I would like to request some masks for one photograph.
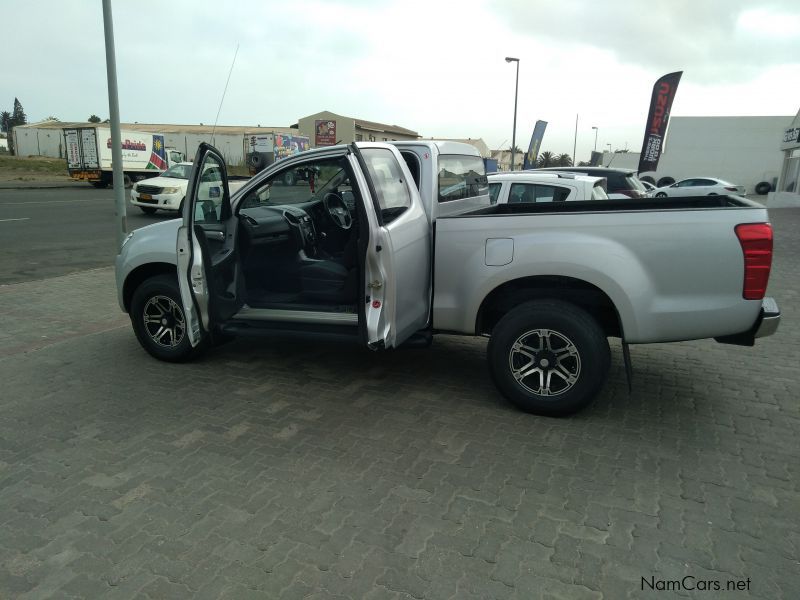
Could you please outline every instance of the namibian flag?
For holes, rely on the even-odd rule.
[[[163,171],[167,169],[167,164],[164,143],[164,137],[161,135],[153,135],[153,147],[148,165],[147,164],[146,169],[153,169]]]

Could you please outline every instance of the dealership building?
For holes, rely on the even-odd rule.
[[[747,193],[754,193],[757,185],[762,182],[768,182],[773,189],[778,189],[786,152],[781,142],[795,117],[789,116],[729,116],[709,117],[671,116],[664,147],[656,172],[641,172],[640,177],[650,176],[656,184],[694,177],[714,177],[745,186]],[[640,155],[636,152],[620,153],[604,152],[601,163],[606,166],[637,169]]]
[[[316,147],[356,141],[375,141],[414,140],[420,137],[417,132],[403,127],[344,116],[326,111],[300,118],[295,125],[274,127],[242,126],[181,125],[142,123],[121,123],[122,129],[152,133],[163,134],[165,146],[183,151],[190,161],[202,141],[211,143],[213,131],[213,143],[222,153],[229,165],[244,165],[249,150],[251,137],[261,134],[277,133],[308,136],[312,147]],[[66,158],[63,128],[104,126],[108,123],[66,122],[50,120],[16,127],[12,131],[17,156],[43,156],[57,158]]]

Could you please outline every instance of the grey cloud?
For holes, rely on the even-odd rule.
[[[557,3],[525,0],[498,0],[491,5],[496,14],[516,33],[561,44],[587,45],[612,52],[620,62],[666,71],[683,70],[694,79],[708,83],[736,82],[750,79],[766,67],[796,63],[800,60],[800,31],[792,38],[775,37],[770,30],[752,34],[736,33],[736,25],[741,13],[749,9],[768,9],[785,14],[800,15],[800,3],[795,0],[779,0],[772,2],[757,2],[742,0],[653,0],[649,1],[613,0],[598,2],[583,0],[561,0]]]

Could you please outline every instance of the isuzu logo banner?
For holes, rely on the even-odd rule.
[[[665,75],[656,82],[653,89],[642,149],[638,168],[638,172],[655,171],[663,148],[664,138],[673,101],[682,73],[680,71]]]
[[[528,151],[524,156],[523,169],[531,169],[535,167],[537,157],[541,144],[547,123],[547,121],[537,120],[533,132]]]

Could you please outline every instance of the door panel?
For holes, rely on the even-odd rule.
[[[212,331],[215,325],[220,325],[235,314],[243,304],[244,283],[237,248],[237,221],[232,214],[225,162],[220,153],[213,146],[203,143],[199,147],[195,158],[187,192],[182,225],[179,229],[177,245],[179,282],[191,342],[195,346]]]
[[[368,209],[374,210],[370,216],[370,244],[367,249],[365,264],[365,285],[370,301],[366,308],[365,318],[369,344],[382,343],[386,348],[395,347],[428,324],[430,312],[431,264],[430,229],[416,186],[405,163],[394,147],[364,147],[360,149],[353,143],[353,148],[361,168],[370,197]]]

